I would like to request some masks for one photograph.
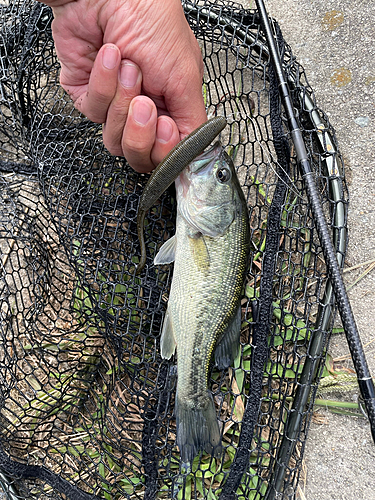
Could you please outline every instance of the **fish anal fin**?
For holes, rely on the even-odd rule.
[[[194,261],[200,271],[207,272],[210,266],[210,258],[205,238],[202,234],[199,233],[193,237],[189,237],[189,241],[191,246]]]
[[[176,349],[176,342],[170,313],[167,309],[164,319],[160,341],[160,350],[162,358],[166,359],[170,359],[173,355]]]
[[[239,307],[229,324],[221,339],[217,345],[215,351],[215,364],[219,370],[223,370],[231,366],[235,358],[237,357],[240,345],[241,314],[241,307]]]
[[[175,235],[170,238],[162,245],[154,259],[154,265],[160,265],[169,264],[175,261],[175,256],[176,246],[177,240]]]

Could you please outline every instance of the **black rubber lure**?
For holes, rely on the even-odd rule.
[[[210,119],[199,127],[177,144],[159,164],[152,173],[146,185],[141,197],[137,217],[137,228],[141,249],[141,257],[137,269],[136,274],[140,273],[144,267],[146,262],[146,249],[144,239],[144,220],[147,212],[165,191],[176,179],[185,168],[199,155],[204,151],[225,127],[227,123],[226,118],[221,116]]]

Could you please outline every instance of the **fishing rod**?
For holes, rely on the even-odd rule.
[[[275,466],[266,496],[266,500],[273,500],[282,490],[285,474],[296,444],[304,416],[304,410],[309,400],[312,382],[317,376],[326,340],[326,333],[333,316],[331,304],[335,295],[355,367],[362,396],[366,403],[372,434],[375,441],[374,408],[374,388],[350,305],[341,276],[340,269],[343,265],[346,246],[346,229],[336,229],[345,226],[346,213],[342,199],[342,184],[336,176],[337,168],[334,160],[335,146],[318,113],[314,108],[314,103],[306,92],[301,91],[299,96],[303,103],[303,108],[306,112],[306,118],[318,132],[316,138],[323,152],[329,148],[331,155],[324,158],[329,178],[332,199],[335,204],[333,240],[333,246],[330,238],[327,224],[324,217],[320,200],[308,159],[301,131],[295,116],[288,85],[296,86],[298,75],[289,74],[287,82],[283,73],[281,59],[270,26],[269,19],[263,1],[258,1],[258,15],[263,26],[265,41],[259,33],[254,34],[249,30],[244,30],[241,21],[253,27],[254,19],[245,15],[242,19],[231,16],[226,18],[224,13],[221,17],[208,9],[199,9],[199,18],[215,24],[221,24],[226,31],[244,39],[262,59],[270,59],[274,65],[277,73],[282,101],[288,118],[288,125],[302,171],[313,212],[330,277],[327,281],[323,298],[320,303],[316,322],[311,337],[304,365],[288,419],[285,425],[282,442],[279,447]],[[198,12],[195,3],[185,0],[185,8],[192,17],[198,18]]]
[[[268,15],[263,0],[255,0],[262,27],[269,49],[270,59],[274,67],[278,82],[280,95],[287,120],[288,127],[295,149],[298,163],[304,179],[308,198],[310,203],[320,242],[325,260],[330,281],[336,301],[337,306],[345,332],[350,352],[356,372],[361,395],[364,401],[371,428],[372,437],[375,443],[375,387],[367,363],[363,347],[345,287],[334,247],[331,240],[327,224],[305,146],[301,130],[295,116],[294,109],[288,85],[282,66],[280,55],[271,28]],[[266,500],[273,500],[281,491],[286,469],[295,444],[295,435],[288,436],[288,428],[283,437],[291,442],[288,447],[283,447],[283,456],[278,455],[274,472],[266,494]],[[292,424],[292,435],[295,428]]]

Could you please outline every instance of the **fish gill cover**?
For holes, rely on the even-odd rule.
[[[176,198],[173,189],[168,190],[145,216],[146,266],[141,274],[135,275],[140,252],[136,223],[138,204],[148,177],[134,172],[123,158],[111,156],[102,145],[100,125],[93,124],[78,113],[59,84],[59,67],[51,35],[51,11],[41,4],[17,0],[0,5],[0,88],[1,92],[0,201],[0,412],[0,482],[9,499],[226,499],[272,500],[283,490],[283,498],[296,499],[305,442],[332,324],[332,294],[314,224],[270,66],[268,52],[257,14],[231,2],[187,1],[182,2],[189,23],[202,48],[205,70],[202,90],[209,115],[225,115],[229,123],[220,138],[225,149],[232,158],[248,205],[250,224],[250,262],[241,304],[240,353],[230,368],[221,371],[213,367],[209,374],[209,385],[219,421],[223,449],[217,458],[203,452],[195,457],[189,469],[183,467],[176,441],[175,399],[177,358],[161,359],[160,338],[174,266],[154,266],[153,261],[162,244],[175,233]],[[341,158],[328,118],[317,106],[304,72],[272,20],[306,146],[342,265],[345,253],[347,195]]]

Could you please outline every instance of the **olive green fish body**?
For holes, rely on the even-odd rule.
[[[177,368],[178,376],[176,400],[177,439],[183,462],[190,462],[201,449],[217,456],[221,450],[221,438],[212,396],[208,389],[208,376],[210,363],[214,360],[217,366],[222,370],[230,365],[238,352],[240,327],[240,300],[247,268],[249,248],[249,224],[246,203],[232,163],[219,145],[215,145],[211,150],[200,157],[192,165],[192,171],[182,174],[176,183],[178,208],[176,235],[164,245],[155,260],[156,264],[174,259],[175,264],[172,285],[161,340],[161,355],[169,359],[177,345]],[[217,178],[219,171],[230,177],[224,186]]]

